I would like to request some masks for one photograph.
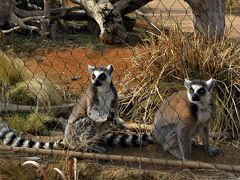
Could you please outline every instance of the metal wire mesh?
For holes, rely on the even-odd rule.
[[[106,155],[82,153],[84,148],[79,148],[77,153],[65,150],[59,151],[36,150],[37,145],[31,149],[1,146],[0,177],[14,177],[14,173],[9,173],[6,169],[17,168],[15,175],[21,175],[26,178],[33,176],[32,171],[22,166],[23,161],[32,160],[42,163],[50,179],[60,178],[53,171],[54,166],[60,168],[69,178],[73,178],[71,167],[72,157],[76,156],[79,158],[77,171],[79,179],[97,178],[101,179],[116,178],[135,179],[140,178],[162,178],[201,177],[199,173],[205,177],[238,178],[240,159],[239,153],[240,121],[238,112],[239,106],[239,41],[240,29],[239,20],[240,4],[239,0],[227,0],[225,8],[225,20],[226,24],[225,35],[222,41],[209,44],[205,41],[194,36],[194,19],[191,8],[184,0],[153,0],[146,5],[128,15],[127,24],[133,29],[127,31],[127,38],[121,44],[108,45],[99,41],[98,37],[88,30],[97,28],[87,26],[87,32],[84,28],[78,31],[74,28],[58,32],[56,39],[42,39],[39,35],[20,32],[8,32],[2,27],[0,59],[0,81],[1,85],[0,116],[1,120],[25,138],[43,142],[57,142],[63,138],[70,113],[91,82],[92,75],[88,72],[88,65],[106,67],[110,64],[114,65],[113,82],[119,95],[119,112],[115,112],[122,118],[127,125],[125,129],[115,130],[115,132],[132,134],[136,133],[142,135],[147,132],[151,133],[156,112],[161,103],[174,93],[184,88],[184,78],[195,79],[205,79],[214,78],[215,84],[213,95],[215,99],[216,109],[215,115],[210,125],[210,144],[218,145],[224,153],[214,157],[210,157],[205,154],[203,145],[192,149],[191,162],[178,161],[158,144],[141,144],[141,139],[138,147],[107,147]],[[171,126],[165,131],[173,131],[178,136],[175,127]],[[0,137],[4,135],[6,140],[7,133],[0,129]],[[161,128],[159,137],[162,133],[163,139],[168,138]],[[67,26],[72,27],[76,20],[68,22]],[[76,6],[71,2],[65,2],[65,6]],[[163,170],[174,174],[159,172]],[[232,170],[235,174],[225,172]],[[13,167],[7,166],[10,161]],[[194,139],[198,142],[205,144],[200,140]],[[98,136],[103,132],[94,133]],[[17,141],[16,137],[10,144]],[[198,163],[199,160],[207,163]],[[134,26],[129,25],[135,21]],[[178,143],[182,142],[180,137]],[[77,113],[75,118],[79,118]]]

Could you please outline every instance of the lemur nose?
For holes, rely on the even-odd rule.
[[[192,101],[200,101],[200,97],[196,94],[193,94],[192,99]]]
[[[103,84],[99,81],[97,80],[95,81],[94,81],[93,85],[96,86],[101,86]]]

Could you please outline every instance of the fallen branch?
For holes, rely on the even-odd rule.
[[[30,32],[35,31],[42,35],[42,36],[45,40],[50,34],[52,38],[53,37],[56,37],[56,28],[52,27],[54,24],[53,22],[56,20],[61,19],[67,15],[71,12],[77,10],[81,10],[81,12],[76,12],[74,13],[78,15],[82,15],[78,18],[86,18],[87,16],[85,12],[83,12],[81,7],[80,6],[74,7],[66,7],[62,8],[50,9],[50,0],[45,0],[44,3],[44,10],[40,11],[28,11],[17,8],[12,6],[10,15],[11,23],[14,27],[8,30],[1,31],[4,33],[9,33],[17,29],[21,29],[30,30]],[[25,24],[25,22],[32,21],[36,20],[41,23],[40,24],[39,26],[33,26]]]
[[[185,168],[196,169],[216,169],[226,171],[236,172],[240,172],[240,166],[236,165],[222,164],[217,164],[201,162],[191,161],[170,160],[151,158],[132,156],[113,155],[107,154],[87,153],[70,151],[52,150],[42,149],[28,148],[16,147],[6,146],[0,145],[0,150],[3,151],[8,151],[6,152],[12,151],[16,153],[25,153],[47,155],[61,156],[65,156],[67,155],[72,157],[76,157],[89,159],[98,160],[117,161],[133,163],[149,164],[156,165],[166,166],[177,167],[187,169]]]
[[[134,11],[140,8],[148,3],[152,1],[153,0],[140,0],[142,1],[136,0],[121,0],[114,3],[114,10],[117,11],[121,12],[121,14],[122,16]]]
[[[42,10],[34,11],[29,11],[17,8],[16,6],[14,9],[14,12],[18,17],[23,18],[28,17],[39,16],[43,16],[43,14],[44,14]]]
[[[31,17],[28,17],[20,19],[24,22],[36,20],[39,20],[43,17],[41,16],[35,16]]]
[[[157,26],[158,25],[156,25],[152,22],[148,16],[144,15],[144,13],[139,10],[137,10],[135,11],[137,15],[141,16],[148,24],[149,25],[159,32],[159,33],[163,33],[162,32]]]
[[[127,32],[123,22],[122,16],[133,11],[134,11],[139,8],[151,1],[152,0],[129,0],[113,1],[105,0],[105,1],[101,3],[94,0],[72,0],[73,2],[78,4],[81,5],[88,15],[90,17],[95,20],[90,25],[90,27],[94,27],[93,28],[89,30],[93,32],[98,32],[95,34],[99,34],[99,37],[101,41],[108,44],[117,43],[122,43],[127,37]]]
[[[68,104],[59,105],[55,106],[50,106],[40,107],[34,106],[22,105],[7,103],[1,103],[0,101],[0,113],[8,112],[13,113],[25,113],[32,112],[37,110],[39,112],[44,112],[49,111],[55,114],[60,114],[58,113],[65,114],[69,113],[75,104],[74,103]]]
[[[14,10],[14,11],[16,15],[22,18],[29,17],[38,16],[42,16],[44,15],[44,11],[43,10],[39,11],[29,11],[17,8],[16,6]],[[63,12],[66,13],[77,10],[82,10],[82,7],[80,6],[75,6],[73,7],[67,7],[59,8],[51,9],[50,11],[51,15],[62,14]]]
[[[10,33],[13,31],[21,29],[19,28],[21,27],[17,26],[10,29],[6,30],[1,30],[1,32],[5,34]]]
[[[15,13],[11,13],[10,21],[12,24],[16,24],[18,25],[20,29],[24,29],[28,30],[32,32],[32,31],[36,31],[36,32],[40,33],[40,29],[38,27],[24,24],[23,20],[17,16],[16,17]]]

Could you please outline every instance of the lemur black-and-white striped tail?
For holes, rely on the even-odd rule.
[[[3,143],[3,144],[7,146],[18,147],[32,148],[41,149],[62,149],[64,148],[63,139],[53,142],[45,142],[33,141],[33,140],[21,137],[17,132],[11,129],[4,123],[0,123],[0,139]],[[106,145],[106,146],[125,147],[129,147],[145,145],[153,142],[151,134],[147,133],[143,134],[137,134],[129,135],[125,134],[121,135],[112,133],[107,133],[109,134],[104,135],[100,143]]]
[[[62,140],[61,140],[54,142],[39,142],[28,139],[22,137],[15,131],[11,129],[4,123],[0,123],[0,139],[3,143],[3,145],[5,145],[15,147],[35,148],[40,149],[58,149],[62,147],[63,147],[62,142]]]
[[[109,133],[104,136],[102,141],[103,141],[102,143],[107,146],[125,147],[129,147],[145,145],[153,142],[152,135],[150,133],[138,134],[127,135],[127,134],[120,135],[112,133]]]

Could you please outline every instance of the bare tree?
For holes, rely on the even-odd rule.
[[[190,6],[192,10],[194,17],[194,27],[196,32],[207,39],[213,41],[217,40],[221,40],[224,34],[225,28],[225,8],[226,0],[185,0]]]

